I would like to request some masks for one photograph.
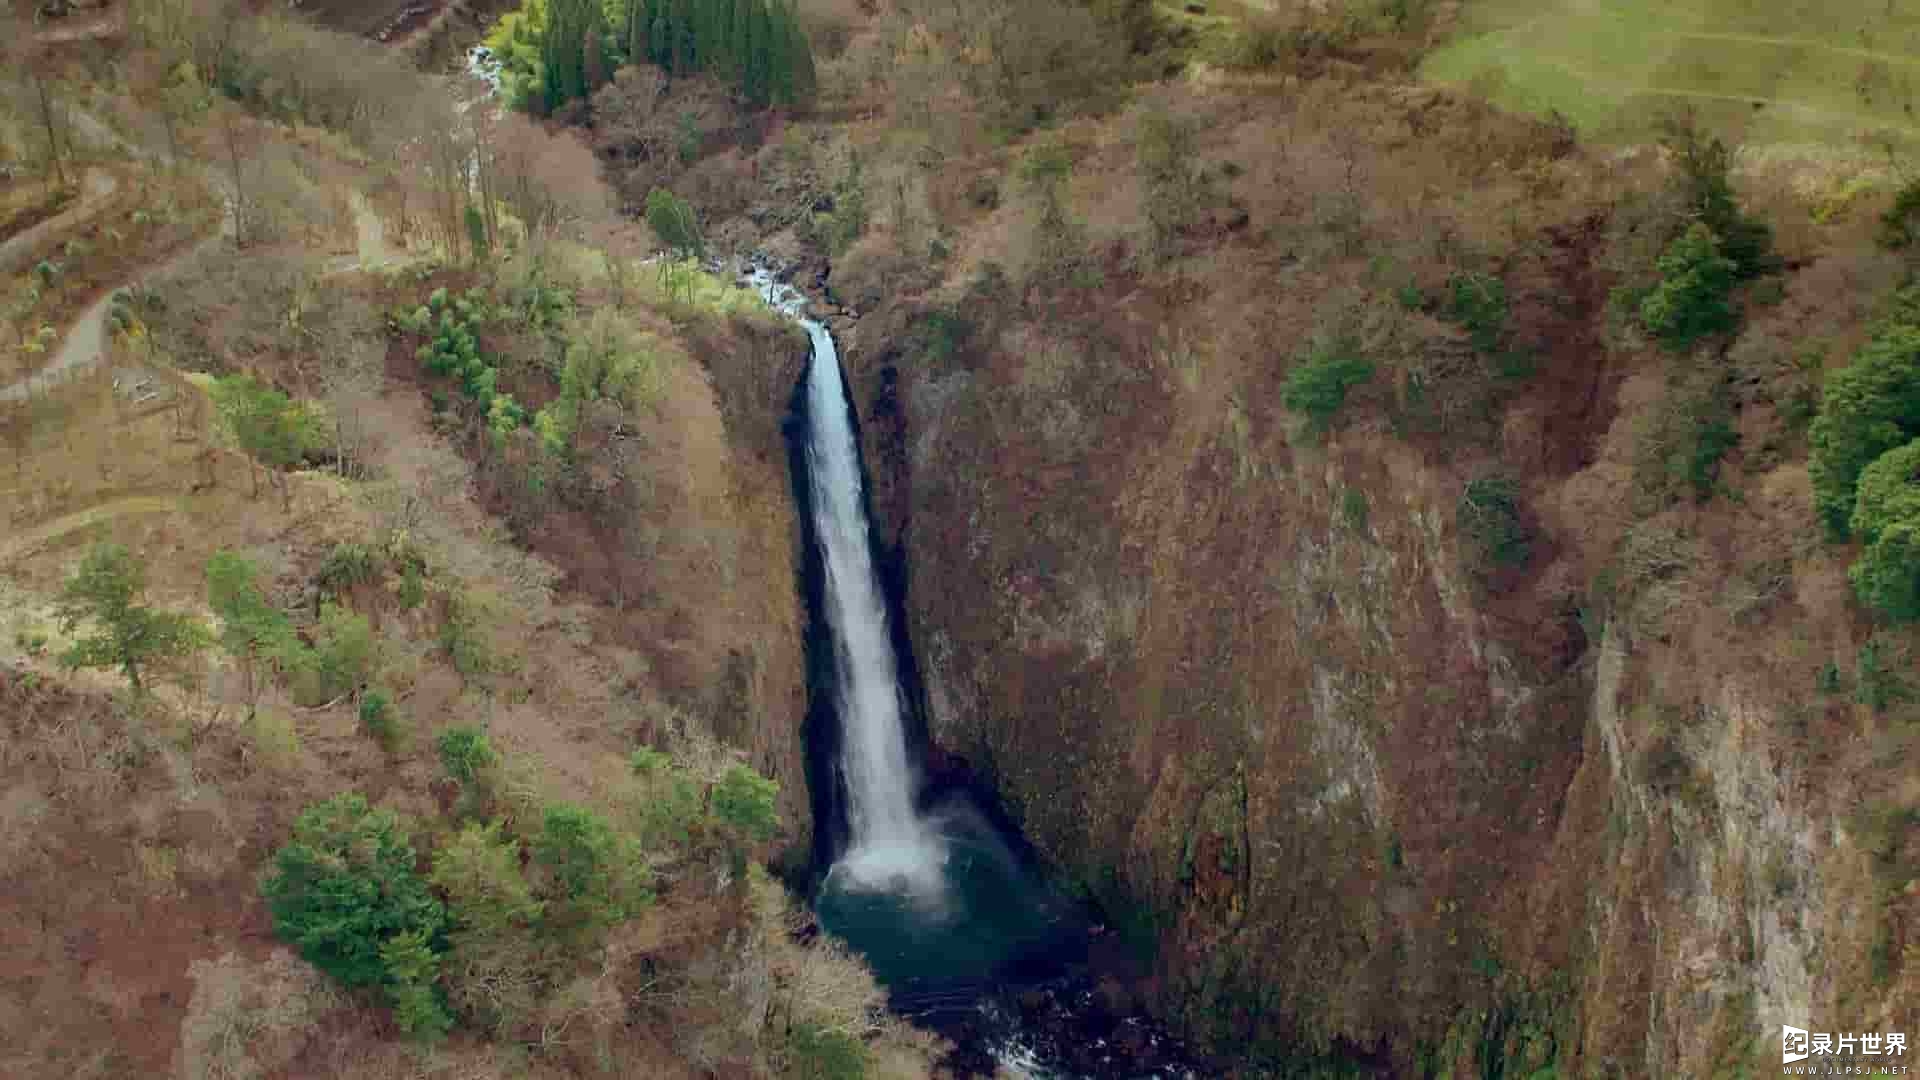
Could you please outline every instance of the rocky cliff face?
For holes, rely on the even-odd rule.
[[[944,361],[901,344],[924,332],[925,313],[867,318],[849,342],[882,529],[910,570],[909,608],[937,742],[994,780],[1042,851],[1109,904],[1156,956],[1150,1000],[1205,1045],[1241,1061],[1274,1063],[1332,1051],[1383,1069],[1486,1070],[1496,1061],[1606,1076],[1676,1069],[1695,1076],[1766,1062],[1781,1025],[1911,1029],[1913,999],[1896,995],[1906,900],[1898,834],[1863,853],[1859,799],[1822,790],[1872,754],[1818,746],[1822,731],[1858,731],[1872,716],[1813,686],[1820,659],[1852,656],[1862,632],[1846,615],[1836,556],[1790,538],[1811,533],[1804,469],[1755,467],[1754,496],[1733,507],[1633,522],[1611,507],[1624,501],[1639,381],[1597,364],[1574,390],[1551,378],[1504,404],[1494,449],[1474,459],[1440,453],[1363,418],[1323,439],[1280,413],[1275,368],[1143,331],[1153,313],[1120,308],[974,326]],[[1462,483],[1496,466],[1520,477],[1533,556],[1522,570],[1484,567],[1460,534]],[[1882,732],[1882,759],[1905,744]]]
[[[758,766],[781,784],[780,810],[797,864],[804,865],[811,820],[801,728],[807,709],[803,650],[805,618],[798,588],[801,530],[791,492],[787,448],[782,429],[786,405],[805,368],[808,346],[803,331],[785,322],[735,320],[724,332],[712,331],[694,341],[694,353],[702,362],[724,434],[726,474],[708,495],[715,528],[734,537],[733,566],[719,586],[727,610],[704,612],[702,617],[725,625],[733,637],[718,675],[708,678],[708,706],[719,737],[750,750]]]

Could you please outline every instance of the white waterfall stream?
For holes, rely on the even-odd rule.
[[[845,781],[850,845],[831,872],[844,887],[936,894],[942,889],[945,843],[920,815],[915,804],[916,773],[908,751],[904,707],[893,640],[889,632],[884,594],[873,562],[855,432],[835,343],[826,325],[802,315],[804,296],[760,270],[750,279],[771,304],[800,323],[811,336],[812,354],[806,389],[810,426],[805,454],[815,531],[823,556],[827,621],[833,644],[836,692],[842,739],[840,766]]]

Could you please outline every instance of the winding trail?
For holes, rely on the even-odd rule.
[[[91,526],[127,516],[166,513],[180,509],[184,500],[177,496],[132,496],[112,500],[48,521],[0,543],[0,568],[64,536]]]
[[[0,387],[0,404],[17,403],[76,371],[93,366],[103,359],[110,336],[106,326],[118,291],[141,280],[163,277],[236,236],[231,185],[213,169],[202,167],[198,170],[206,183],[218,193],[226,208],[219,232],[162,264],[143,270],[131,280],[108,291],[87,308],[68,329],[57,352],[41,370],[11,385]],[[396,252],[386,243],[384,221],[357,189],[350,196],[356,227],[357,252],[343,264],[327,269],[328,275],[382,267],[410,261],[408,255]],[[93,141],[109,145],[135,158],[159,164],[172,163],[165,152],[149,152],[129,142],[100,120],[76,108],[71,113],[74,125]],[[71,226],[76,220],[65,215],[41,224]]]
[[[100,212],[118,190],[119,182],[112,172],[102,169],[89,169],[83,178],[81,202],[55,216],[39,223],[0,243],[0,273],[10,272],[32,255],[47,238],[82,224]]]

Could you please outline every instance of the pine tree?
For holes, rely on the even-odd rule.
[[[817,88],[817,74],[811,54],[810,45],[798,19],[797,8],[790,0],[788,26],[791,37],[790,56],[793,67],[792,83],[795,103],[812,100]]]
[[[544,95],[546,108],[550,112],[573,100],[586,97],[593,90],[588,75],[588,41],[601,33],[600,21],[602,13],[596,0],[549,0],[547,24],[541,44]]]
[[[672,20],[671,47],[669,69],[676,74],[686,74],[697,70],[697,59],[694,54],[694,21],[693,0],[672,0]]]
[[[732,81],[737,85],[745,85],[751,65],[751,16],[756,0],[722,0],[730,5],[729,29],[728,34],[733,60]]]
[[[671,7],[672,0],[656,0],[651,6],[652,16],[648,26],[648,55],[652,62],[664,68],[670,66],[673,50],[673,13]]]
[[[694,0],[697,5],[695,47],[701,69],[716,74],[724,74],[726,64],[725,43],[728,13],[720,0]]]
[[[714,25],[720,34],[720,66],[717,70],[722,79],[739,86],[739,80],[747,67],[740,59],[748,45],[743,38],[746,27],[735,18],[735,0],[708,0],[714,14]]]
[[[765,106],[770,99],[772,86],[771,57],[772,22],[764,3],[752,0],[749,7],[746,66],[743,87],[749,100],[756,106]]]
[[[658,5],[658,0],[628,0],[626,10],[626,24],[624,30],[624,37],[627,63],[638,64],[650,62],[653,58],[650,36]]]
[[[789,8],[778,0],[768,5],[768,31],[767,42],[768,64],[768,97],[773,103],[788,104],[794,101],[794,60],[792,49],[797,32],[794,28],[792,14]]]

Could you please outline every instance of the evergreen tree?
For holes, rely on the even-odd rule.
[[[543,92],[546,109],[550,112],[573,100],[587,97],[593,89],[588,76],[588,41],[601,35],[603,14],[597,0],[549,0],[546,25],[541,44]]]
[[[719,75],[724,75],[727,67],[726,40],[730,12],[723,0],[697,0],[696,49],[701,69]]]
[[[708,0],[712,7],[715,30],[718,36],[718,63],[714,70],[727,81],[737,85],[743,72],[742,54],[744,43],[742,39],[742,26],[739,22],[737,10],[739,6],[736,0]]]
[[[587,98],[606,78],[603,57],[627,63],[652,63],[677,76],[706,72],[734,85],[755,106],[799,103],[813,96],[817,74],[794,0],[623,0],[625,7],[603,9],[601,0],[526,0],[522,12],[505,20],[525,90],[515,97],[537,111],[552,112],[573,100]]]
[[[759,0],[750,0],[747,25],[746,54],[743,88],[750,102],[759,107],[768,103],[771,89],[770,56],[769,46],[772,33],[771,19],[765,5]]]
[[[756,4],[755,0],[720,0],[731,6],[728,35],[733,61],[732,81],[737,85],[745,85],[751,62],[751,28],[752,12]]]
[[[657,14],[658,0],[628,0],[624,33],[627,62],[636,64],[651,62],[654,58],[651,40],[652,28]]]
[[[817,75],[808,40],[798,18],[797,7],[789,0],[789,15],[787,26],[790,37],[790,62],[792,68],[793,104],[811,100],[817,89]]]
[[[672,0],[672,25],[670,70],[676,74],[686,74],[697,70],[697,60],[694,47],[694,0]]]
[[[792,49],[796,32],[791,10],[780,0],[771,0],[767,17],[768,97],[771,102],[786,104],[794,100],[794,67]]]
[[[658,0],[651,7],[651,15],[647,25],[647,54],[649,61],[664,68],[669,64],[671,53],[671,14],[669,8],[669,0]]]

